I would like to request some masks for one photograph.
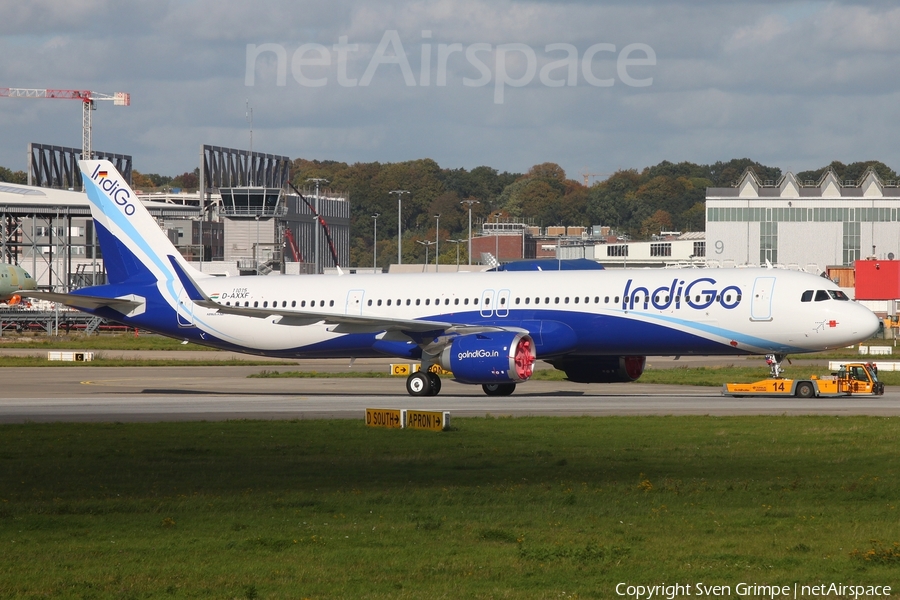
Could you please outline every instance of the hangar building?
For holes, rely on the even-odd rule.
[[[852,267],[856,260],[869,257],[882,259],[900,257],[900,229],[898,223],[900,204],[900,188],[897,181],[883,182],[871,167],[859,181],[840,181],[832,170],[827,170],[819,181],[799,181],[790,171],[777,182],[762,182],[748,169],[733,188],[708,188],[706,198],[706,257],[725,266],[778,264],[798,267],[814,273],[826,272],[827,267],[840,265]]]

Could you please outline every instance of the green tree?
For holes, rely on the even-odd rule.
[[[0,181],[17,184],[26,185],[27,183],[27,173],[23,171],[16,171],[14,172],[4,167],[0,167]]]
[[[661,209],[656,211],[649,217],[642,221],[641,232],[644,238],[649,239],[654,235],[658,235],[662,231],[672,231],[672,215],[667,211]]]

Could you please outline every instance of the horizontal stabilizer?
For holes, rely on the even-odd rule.
[[[71,307],[90,311],[105,307],[107,307],[127,315],[144,304],[143,299],[139,300],[134,297],[116,298],[49,292],[27,291],[23,296],[59,303]]]

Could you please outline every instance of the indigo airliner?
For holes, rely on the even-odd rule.
[[[636,381],[643,372],[646,356],[774,354],[779,362],[788,354],[811,352],[846,346],[871,337],[878,329],[878,318],[867,308],[849,299],[832,281],[807,273],[771,268],[723,269],[642,269],[377,275],[212,277],[193,268],[182,257],[109,161],[80,161],[109,283],[66,293],[37,292],[32,294],[125,324],[202,345],[265,356],[291,358],[393,357],[421,362],[421,370],[407,377],[407,393],[416,396],[437,395],[442,380],[427,369],[438,364],[461,383],[482,385],[487,395],[507,395],[532,376],[534,360],[543,360],[565,372],[570,381],[589,383]]]

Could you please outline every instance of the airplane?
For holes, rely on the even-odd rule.
[[[30,274],[20,267],[16,265],[6,264],[0,264],[0,303],[5,303],[12,306],[20,303],[24,292],[35,290],[37,286],[36,281]]]
[[[843,347],[870,338],[878,329],[878,318],[865,307],[849,299],[833,282],[811,274],[772,268],[724,269],[624,269],[616,270],[492,272],[375,275],[213,277],[189,266],[111,163],[93,159],[79,162],[108,275],[108,283],[68,293],[35,292],[30,295],[58,302],[130,326],[220,349],[283,358],[338,358],[393,357],[421,362],[421,369],[407,377],[406,390],[412,396],[438,395],[442,380],[429,369],[435,365],[452,372],[455,381],[481,386],[488,396],[508,395],[532,376],[535,360],[544,360],[578,383],[632,382],[642,375],[647,355],[774,355],[778,365],[786,355]]]

